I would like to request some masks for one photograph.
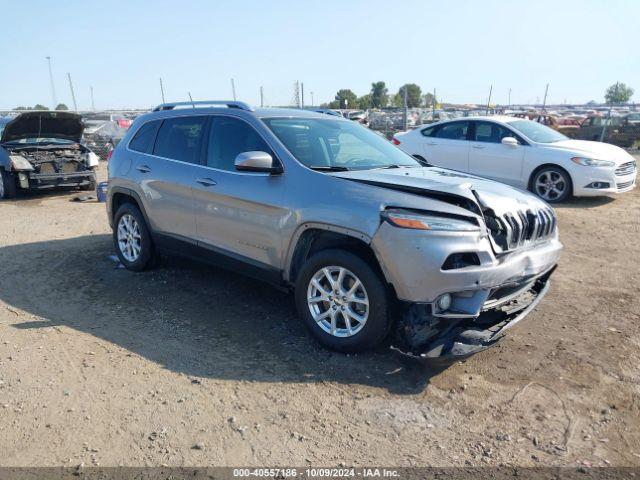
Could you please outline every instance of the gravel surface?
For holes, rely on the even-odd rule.
[[[439,371],[418,367],[387,351],[349,357],[323,350],[308,336],[295,314],[292,297],[234,273],[170,258],[153,271],[137,274],[116,267],[104,203],[69,201],[80,192],[61,191],[29,195],[0,203],[0,466],[75,466],[322,465],[391,466],[506,465],[640,466],[640,189],[613,199],[575,199],[557,208],[564,253],[547,298],[499,346]]]

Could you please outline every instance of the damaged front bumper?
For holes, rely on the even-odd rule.
[[[444,364],[463,359],[487,349],[499,342],[507,331],[523,319],[533,310],[548,291],[550,284],[549,279],[556,267],[552,268],[540,275],[530,278],[523,279],[519,289],[509,291],[504,297],[488,299],[477,317],[461,317],[457,318],[433,316],[433,305],[416,303],[406,304],[398,328],[395,341],[391,348],[402,355],[416,359],[428,364]],[[496,287],[495,292],[503,291],[501,287]]]
[[[94,170],[85,170],[85,171],[61,173],[56,173],[38,174],[31,172],[18,172],[18,184],[23,189],[40,189],[58,187],[74,187],[88,185],[96,181],[96,176]]]

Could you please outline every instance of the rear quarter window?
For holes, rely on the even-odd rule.
[[[152,121],[146,123],[140,127],[129,144],[129,149],[143,153],[149,153],[153,145],[159,127],[162,121]]]

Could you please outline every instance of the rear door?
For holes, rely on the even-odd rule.
[[[285,174],[274,175],[257,172],[240,172],[235,169],[234,161],[238,154],[249,151],[264,151],[277,158],[263,137],[246,121],[236,117],[219,115],[211,117],[211,124],[207,140],[207,149],[205,165],[199,167],[194,186],[194,201],[196,212],[197,234],[199,245],[214,253],[219,253],[273,272],[280,268],[281,235],[280,228],[290,211],[283,206]]]
[[[160,235],[160,242],[174,240],[185,240],[194,243],[196,234],[192,187],[197,174],[197,169],[203,153],[202,141],[208,120],[208,116],[182,116],[165,119],[159,127],[151,154],[138,155],[134,166],[138,184],[143,192],[143,202],[153,231]]]
[[[525,151],[524,140],[507,128],[497,123],[484,121],[473,121],[471,148],[469,152],[469,173],[488,178],[519,187],[523,187],[522,172]],[[502,144],[501,140],[506,137],[514,137],[519,143],[517,147]]]
[[[432,164],[438,166],[464,172],[468,171],[469,142],[467,139],[469,128],[469,121],[454,121],[428,127],[422,130],[425,159]]]

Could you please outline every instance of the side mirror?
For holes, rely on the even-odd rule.
[[[270,154],[262,151],[249,151],[247,152],[243,152],[237,155],[234,162],[236,170],[241,171],[271,173],[281,173],[283,168],[275,161]]]
[[[516,138],[512,137],[504,137],[503,139],[502,137],[501,143],[504,145],[506,145],[514,148],[518,146],[519,144]]]

